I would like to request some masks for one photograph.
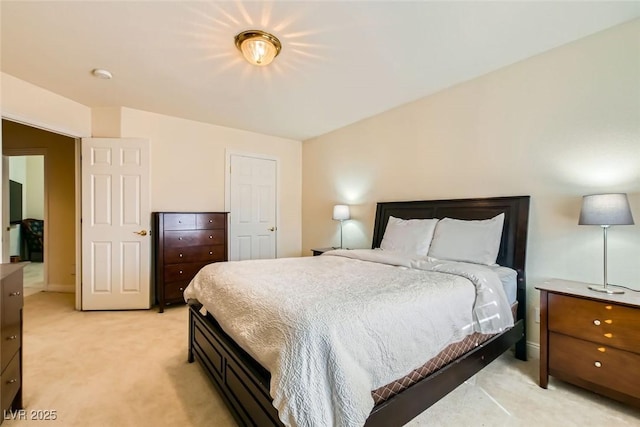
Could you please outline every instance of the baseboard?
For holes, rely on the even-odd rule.
[[[46,291],[49,292],[74,293],[75,293],[75,285],[69,285],[53,284],[49,283],[46,287]]]
[[[540,358],[540,345],[537,343],[529,341],[527,341],[527,355],[529,358],[538,359]]]

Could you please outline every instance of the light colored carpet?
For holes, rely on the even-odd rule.
[[[74,295],[40,292],[25,298],[24,321],[24,402],[28,415],[30,410],[56,410],[58,419],[54,421],[4,421],[6,426],[46,425],[69,426],[235,426],[233,419],[199,365],[186,363],[188,328],[186,307],[169,308],[161,315],[157,311],[79,312],[73,310]],[[410,426],[607,426],[640,425],[640,411],[552,379],[548,391],[537,386],[537,360],[523,362],[515,360],[511,354],[505,354],[471,379],[410,423]]]

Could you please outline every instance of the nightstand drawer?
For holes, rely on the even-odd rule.
[[[624,393],[640,399],[640,355],[608,346],[578,339],[552,332],[549,336],[549,370],[551,375],[564,374]]]
[[[584,299],[555,294],[550,294],[548,300],[548,330],[561,333],[630,351],[640,353],[640,310],[611,303]]]

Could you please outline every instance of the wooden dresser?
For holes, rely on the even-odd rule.
[[[535,288],[541,291],[540,312],[541,327],[540,348],[540,387],[547,388],[549,375],[614,399],[640,407],[640,293],[627,290],[622,295],[609,295],[590,290],[587,283],[562,280],[550,280]]]
[[[183,291],[197,272],[204,266],[214,262],[227,261],[227,212],[153,212],[152,217],[152,231],[154,255],[154,272],[156,300],[159,307],[159,312],[163,312],[165,306],[178,303],[184,304]]]
[[[3,414],[11,410],[15,411],[22,408],[22,319],[23,297],[23,271],[24,263],[16,263],[14,264],[0,264],[0,285],[1,289],[0,296],[0,330],[2,336],[0,342],[0,398]],[[5,416],[0,419],[1,423]]]

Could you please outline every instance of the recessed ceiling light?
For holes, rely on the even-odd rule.
[[[112,79],[112,74],[108,70],[102,69],[93,69],[92,72],[93,76],[94,76],[101,79]]]

